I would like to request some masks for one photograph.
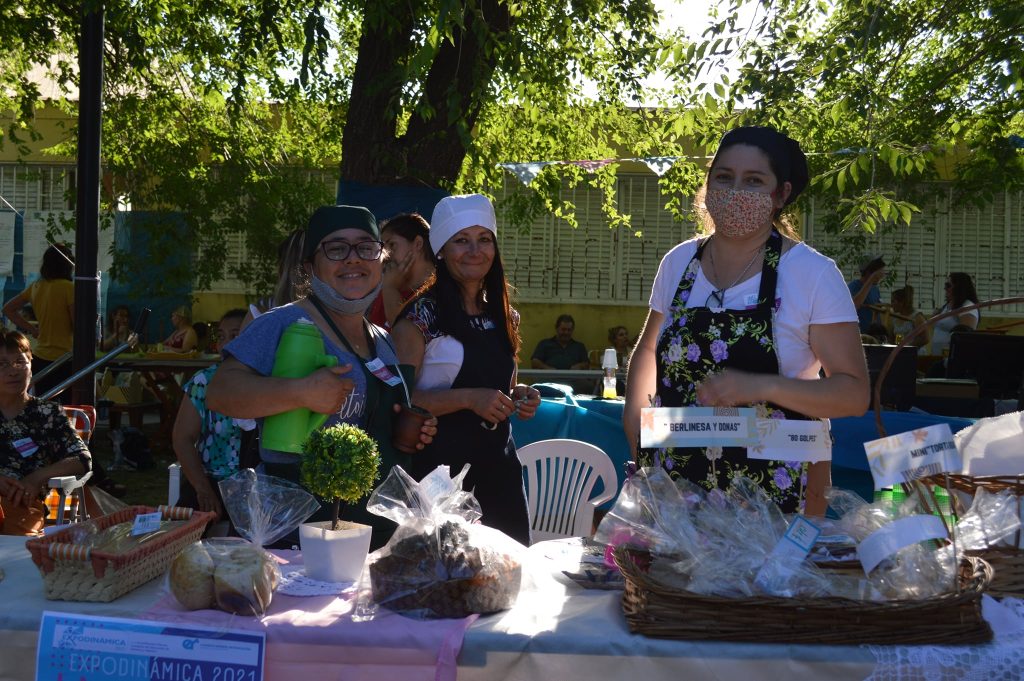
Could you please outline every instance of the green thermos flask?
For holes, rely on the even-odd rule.
[[[326,354],[323,338],[317,327],[310,321],[303,318],[289,325],[282,335],[275,354],[275,359],[271,375],[275,377],[302,378],[322,367],[330,367],[338,365],[337,357]],[[264,418],[261,436],[263,449],[301,453],[303,443],[310,433],[323,425],[329,415],[315,412],[305,408],[299,408]]]

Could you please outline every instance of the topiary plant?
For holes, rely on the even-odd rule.
[[[312,432],[303,444],[303,451],[301,459],[301,481],[305,488],[315,495],[333,501],[332,531],[338,527],[341,501],[352,503],[358,502],[372,490],[378,478],[381,459],[376,441],[360,428],[350,424],[341,424]]]

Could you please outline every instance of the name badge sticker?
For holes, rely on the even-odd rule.
[[[823,461],[830,461],[832,457],[832,439],[827,422],[820,420],[790,420],[769,418],[756,420],[759,442],[748,449],[747,458],[781,461],[816,462]]]
[[[369,361],[365,362],[365,365],[372,374],[390,386],[394,387],[402,382],[401,378],[395,375],[385,363],[379,358],[376,357]]]
[[[22,458],[26,458],[34,454],[39,448],[31,438],[26,437],[21,439],[15,440],[13,444],[17,452]]]
[[[746,309],[752,309],[757,307],[758,301],[758,293],[748,294],[744,299],[744,305]]]
[[[876,490],[945,472],[960,473],[963,466],[961,457],[948,424],[943,423],[864,443],[865,452]]]
[[[757,436],[755,427],[756,413],[752,408],[673,407],[669,408],[641,408],[641,447],[648,448],[709,446],[750,446],[757,443]]]

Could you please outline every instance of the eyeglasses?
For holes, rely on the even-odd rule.
[[[368,240],[359,242],[355,244],[351,244],[346,241],[338,241],[322,242],[321,248],[325,256],[332,261],[342,261],[348,258],[353,249],[360,259],[370,261],[378,260],[383,252],[383,243],[375,240]]]
[[[18,372],[25,370],[30,366],[30,362],[26,360],[16,360],[12,362],[4,361],[0,361],[0,371],[3,371],[12,369]]]

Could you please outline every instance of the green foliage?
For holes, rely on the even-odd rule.
[[[825,222],[853,243],[871,232],[907,228],[938,180],[954,179],[954,201],[988,202],[996,192],[1024,186],[1024,155],[1008,138],[1024,133],[1021,107],[1024,6],[1017,0],[835,0],[760,0],[751,19],[746,0],[720,0],[708,17],[687,17],[688,23],[707,22],[702,36],[658,31],[654,0],[570,0],[563,2],[504,0],[383,0],[371,3],[334,0],[188,2],[184,0],[138,0],[106,6],[104,163],[114,181],[103,186],[104,210],[126,201],[135,209],[181,211],[196,255],[189,274],[201,288],[228,274],[263,292],[272,284],[276,244],[290,229],[303,224],[315,205],[334,200],[333,178],[383,184],[423,184],[458,191],[492,190],[506,180],[497,162],[685,155],[660,182],[667,208],[683,220],[722,130],[741,123],[772,124],[786,131],[809,151],[814,178],[808,193],[836,210]],[[39,137],[34,115],[46,97],[29,71],[45,70],[67,99],[55,103],[73,112],[78,3],[25,0],[5,9],[0,28],[0,111],[12,112],[0,138],[24,154]],[[566,165],[547,167],[530,188],[517,187],[501,210],[514,227],[549,212],[575,226],[575,207],[565,198],[567,189],[588,184],[600,192],[607,225],[631,227],[631,216],[618,210],[614,164],[591,174]],[[248,246],[249,260],[228,270],[225,244],[240,235]],[[148,265],[118,253],[114,264],[123,275]],[[669,81],[658,90],[644,80],[658,69]],[[66,155],[74,149],[74,130],[67,143],[50,151]]]
[[[376,441],[360,428],[349,423],[313,431],[304,443],[301,461],[301,482],[310,492],[324,499],[356,503],[372,491],[379,474],[381,459]]]

